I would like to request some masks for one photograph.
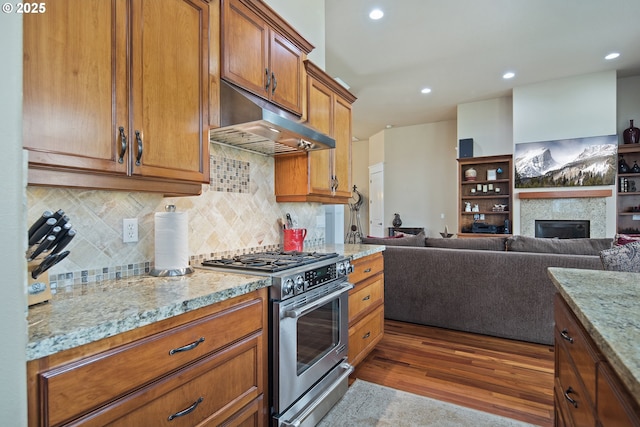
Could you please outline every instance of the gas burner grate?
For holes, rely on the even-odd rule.
[[[204,260],[202,266],[257,271],[276,272],[312,263],[331,258],[339,256],[335,253],[306,252],[288,251],[270,251],[239,255],[229,258],[223,258]]]

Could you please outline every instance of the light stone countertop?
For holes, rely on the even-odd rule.
[[[549,275],[559,292],[568,304],[611,366],[636,399],[640,404],[640,273],[589,270],[549,267]]]
[[[193,274],[174,277],[156,277],[147,275],[60,288],[49,302],[29,308],[27,317],[28,329],[27,360],[34,360],[124,332],[260,289],[272,285],[269,277],[214,271],[196,268]],[[355,259],[383,251],[385,246],[369,245],[325,245],[304,249],[320,252],[335,252]]]

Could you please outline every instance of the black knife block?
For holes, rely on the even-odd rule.
[[[28,306],[31,307],[31,306],[49,301],[52,297],[49,281],[49,273],[46,271],[39,275],[37,279],[33,279],[31,273],[40,263],[40,259],[39,261],[33,261],[28,263]]]

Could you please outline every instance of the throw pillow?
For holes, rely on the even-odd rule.
[[[601,251],[600,256],[604,270],[616,271],[633,272],[640,273],[640,241],[639,241]]]
[[[424,232],[420,232],[419,234],[415,235],[409,235],[405,234],[400,237],[389,237],[384,238],[374,237],[364,237],[361,239],[363,244],[371,244],[391,246],[412,246],[421,247],[425,246],[425,236]]]
[[[556,238],[539,238],[516,235],[507,239],[506,247],[508,251],[523,252],[564,254],[583,255],[598,255],[600,251],[611,248],[613,239],[599,238],[558,239]]]
[[[618,245],[625,245],[632,242],[639,241],[640,241],[640,235],[636,234],[617,234],[615,244]]]

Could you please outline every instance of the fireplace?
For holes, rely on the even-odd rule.
[[[550,238],[558,238],[562,239],[573,238],[590,238],[590,220],[535,220],[535,237]]]

